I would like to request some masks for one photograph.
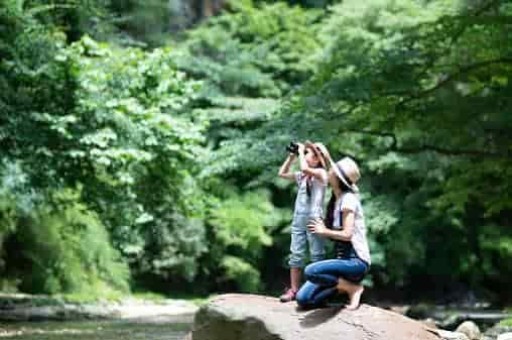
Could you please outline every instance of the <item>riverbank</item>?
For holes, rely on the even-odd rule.
[[[172,320],[178,318],[188,317],[191,319],[198,309],[202,301],[195,299],[190,300],[161,298],[157,299],[147,299],[135,296],[128,296],[113,300],[104,300],[81,302],[77,302],[67,298],[42,295],[12,294],[0,294],[0,321],[47,321],[51,320],[62,321],[105,319],[156,321]]]

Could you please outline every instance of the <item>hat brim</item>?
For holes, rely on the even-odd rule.
[[[332,161],[331,166],[336,175],[346,186],[350,188],[354,191],[357,192],[358,190],[357,186],[354,184],[353,183],[351,184],[343,175],[340,168],[338,164]]]
[[[305,141],[304,144],[305,148],[308,148],[312,150],[319,160],[321,164],[324,169],[327,169],[325,158],[323,154],[320,150],[315,144],[310,141]]]

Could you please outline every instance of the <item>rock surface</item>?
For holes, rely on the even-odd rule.
[[[448,340],[470,340],[467,336],[467,335],[461,332],[454,332],[442,330],[438,330],[437,333],[441,338],[441,339]]]
[[[512,340],[512,327],[508,326],[504,326],[499,324],[487,330],[482,338],[482,340],[498,340],[496,339],[503,340]]]
[[[479,328],[474,322],[470,321],[465,321],[456,328],[455,332],[459,332],[465,334],[468,338],[470,340],[480,340],[482,336],[482,335]]]
[[[437,340],[441,338],[436,332],[419,322],[393,312],[363,304],[355,311],[346,310],[341,307],[331,307],[306,311],[297,310],[295,303],[282,304],[275,298],[254,295],[232,294],[225,294],[217,297],[202,307],[196,315],[194,326],[189,338],[193,340],[328,340],[352,339],[357,340],[367,339],[378,340],[410,340],[414,339]]]

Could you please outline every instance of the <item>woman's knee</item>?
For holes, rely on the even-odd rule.
[[[309,302],[309,297],[308,299],[309,294],[308,294],[302,290],[299,290],[297,293],[295,298],[298,305],[302,307],[307,306]]]
[[[320,270],[319,262],[315,262],[306,266],[306,267],[304,270],[304,274],[306,278],[307,279],[314,278],[320,273],[319,268]]]

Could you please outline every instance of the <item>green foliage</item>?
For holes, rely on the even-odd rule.
[[[260,275],[258,270],[245,261],[237,257],[232,256],[228,256],[223,257],[221,265],[225,272],[226,278],[235,281],[239,289],[243,292],[254,292],[259,290],[260,286]]]
[[[130,261],[139,274],[150,272],[158,276],[168,277],[172,274],[191,279],[195,276],[194,259],[205,250],[200,219],[202,200],[200,190],[192,176],[199,166],[197,159],[202,153],[200,145],[203,140],[200,125],[194,123],[184,115],[199,86],[198,82],[188,81],[182,73],[176,70],[168,51],[158,49],[148,53],[135,49],[116,49],[100,45],[86,37],[62,54],[62,59],[71,63],[77,82],[77,100],[79,104],[73,116],[65,117],[72,124],[61,130],[61,137],[68,140],[69,148],[64,154],[69,164],[85,170],[74,174],[70,180],[84,183],[84,193],[107,222],[115,244]],[[105,204],[113,198],[117,204]]]
[[[495,230],[496,235],[503,235],[507,216],[511,214],[509,195],[510,183],[510,127],[507,109],[510,97],[511,51],[505,37],[511,32],[504,22],[510,18],[510,8],[491,2],[470,9],[455,1],[434,1],[427,4],[419,1],[376,1],[345,1],[333,8],[333,14],[322,29],[322,36],[326,44],[319,70],[313,80],[282,111],[280,122],[272,122],[257,136],[268,135],[286,125],[298,136],[311,136],[325,140],[336,155],[336,149],[352,155],[363,165],[364,181],[363,189],[371,193],[366,204],[375,216],[369,218],[372,235],[383,248],[387,274],[395,284],[420,282],[427,276],[442,276],[439,287],[461,280],[475,287],[488,278],[487,287],[505,283],[488,273],[474,269],[489,256],[508,263],[507,242],[491,251],[477,235],[487,235],[484,229]],[[507,266],[495,263],[488,266],[499,272],[508,272]],[[252,151],[245,151],[250,157],[261,152],[261,146],[257,145]]]
[[[86,36],[69,47],[65,46],[63,36],[14,8],[1,12],[2,19],[9,22],[0,47],[6,56],[0,63],[1,102],[5,113],[2,120],[3,158],[23,164],[25,185],[37,193],[54,193],[63,190],[81,188],[80,202],[88,213],[80,217],[82,224],[92,224],[80,237],[84,239],[104,226],[108,229],[114,245],[130,263],[136,275],[149,273],[161,277],[194,278],[195,259],[206,249],[201,221],[203,196],[193,176],[200,168],[198,160],[202,153],[202,126],[193,122],[185,114],[199,87],[197,82],[187,80],[184,74],[177,71],[167,50],[156,50],[147,53],[137,49],[120,49],[100,44]],[[37,218],[14,236],[28,245],[28,252],[47,246],[30,235],[39,224],[49,247],[56,251],[42,262],[41,268],[60,257],[65,258],[65,267],[71,277],[62,277],[59,267],[51,267],[54,272],[46,278],[38,272],[22,285],[24,289],[40,291],[81,290],[77,283],[86,282],[76,273],[83,270],[85,275],[90,275],[78,262],[82,260],[72,248],[67,254],[67,240],[59,230],[69,221],[65,209],[36,212]],[[10,216],[11,206],[19,206],[11,190],[4,183],[5,201],[2,216]],[[88,218],[89,213],[97,215],[101,222]],[[32,262],[38,255],[26,255]],[[119,275],[120,283],[127,277]],[[110,278],[98,277],[106,282]],[[23,29],[26,24],[33,29]]]
[[[200,108],[196,111],[209,125],[207,136],[210,144],[215,151],[211,155],[211,159],[206,170],[207,174],[222,174],[237,173],[242,166],[253,171],[257,174],[261,171],[261,160],[268,160],[268,148],[260,151],[261,157],[238,157],[250,147],[259,144],[258,138],[245,138],[246,134],[273,118],[281,102],[272,99],[291,92],[314,73],[315,68],[314,55],[320,49],[316,38],[320,13],[291,7],[281,3],[255,8],[251,5],[243,6],[232,12],[209,20],[206,24],[188,33],[187,39],[179,46],[176,55],[178,66],[193,76],[202,80],[205,84],[201,93]]]
[[[99,0],[78,1],[68,0],[53,0],[49,1],[33,0],[4,0],[6,10],[14,10],[21,14],[26,18],[36,19],[46,27],[54,27],[65,33],[69,41],[77,41],[83,34],[88,33],[97,36],[105,36],[112,33],[112,28],[109,24],[109,15],[107,11],[106,5],[109,1]]]
[[[307,11],[297,7],[290,7],[282,3],[271,5],[265,5],[257,9],[250,6],[242,7],[237,11],[210,19],[207,23],[188,33],[178,60],[179,66],[195,77],[207,78],[210,91],[224,93],[229,96],[276,97],[309,78],[314,70],[314,65],[311,61],[311,57],[319,47],[316,35],[319,12]]]
[[[33,191],[28,184],[28,177],[19,163],[13,163],[6,160],[0,165],[0,273],[4,272],[7,264],[4,258],[6,250],[4,248],[4,241],[17,232],[20,216],[26,216],[37,204],[41,202],[41,196]],[[4,277],[0,282],[2,291],[16,291],[19,283],[17,278]]]
[[[279,225],[283,218],[282,213],[273,206],[270,201],[269,192],[260,190],[239,194],[235,192],[229,192],[223,195],[221,200],[210,209],[211,213],[209,220],[214,238],[211,243],[213,248],[212,252],[218,251],[222,252],[220,265],[221,273],[220,283],[235,283],[235,288],[247,292],[260,290],[261,286],[259,268],[264,248],[272,245],[272,240],[270,236],[273,226]]]
[[[116,17],[113,23],[118,27],[120,31],[114,39],[124,43],[133,44],[137,42],[154,46],[159,46],[167,39],[166,36],[169,32],[175,18],[170,8],[173,8],[178,1],[156,0],[141,1],[125,0],[110,0],[108,8],[113,12]]]
[[[111,246],[108,234],[95,213],[87,209],[79,200],[79,193],[68,190],[53,193],[47,203],[40,206],[29,216],[20,216],[17,232],[10,241],[10,247],[16,246],[16,252],[9,252],[8,259],[24,262],[29,270],[21,273],[20,289],[27,292],[40,293],[81,292],[96,296],[100,296],[113,290],[122,291],[127,291],[128,287],[127,283],[129,275],[128,268],[121,260],[118,253]],[[11,269],[15,272],[20,269]]]
[[[212,210],[212,216],[209,221],[215,229],[218,240],[228,246],[236,246],[249,252],[252,251],[257,254],[261,247],[271,245],[271,240],[264,226],[274,225],[280,216],[269,201],[269,195],[267,192],[257,191],[248,193],[241,195],[236,195],[223,199],[219,206]]]
[[[127,263],[138,286],[204,292],[224,290],[256,291],[275,288],[289,243],[285,216],[278,207],[290,208],[294,190],[274,178],[288,141],[309,139],[325,141],[335,158],[346,154],[358,159],[363,172],[362,193],[374,262],[371,280],[375,288],[401,286],[442,292],[456,284],[502,293],[511,281],[512,236],[507,228],[512,211],[511,188],[511,124],[508,111],[511,96],[510,2],[448,0],[424,1],[397,0],[339,1],[227,1],[221,16],[214,16],[181,35],[168,35],[200,19],[207,11],[182,0],[53,2],[7,0],[0,4],[0,150],[0,284],[4,289],[40,292],[70,292],[79,298],[98,290],[111,297],[128,288]],[[174,46],[145,51],[113,44],[142,45],[149,47],[169,42]],[[433,277],[437,277],[433,286],[423,287]]]
[[[502,327],[512,327],[512,318],[507,318],[509,319],[505,319],[501,321],[500,320],[499,326]]]

